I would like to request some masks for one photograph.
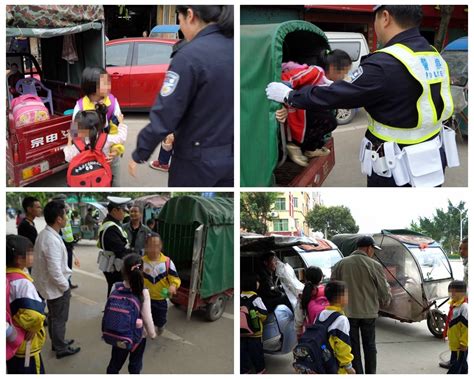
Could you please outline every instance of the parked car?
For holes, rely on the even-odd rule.
[[[345,32],[325,32],[332,50],[339,49],[348,53],[352,61],[352,66],[348,76],[358,68],[362,57],[369,54],[369,50],[367,42],[363,34],[359,33]],[[357,113],[357,109],[339,109],[336,116],[338,125],[344,125],[350,123]]]
[[[111,40],[106,43],[106,68],[111,78],[112,92],[118,100],[122,109],[132,111],[148,111],[154,103],[157,95],[161,88],[166,72],[168,69],[173,46],[178,40],[172,39],[148,38],[139,37],[141,38],[126,38]]]

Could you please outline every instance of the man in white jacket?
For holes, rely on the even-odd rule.
[[[55,352],[58,359],[75,354],[80,351],[80,347],[72,347],[73,340],[65,340],[66,325],[68,318],[71,293],[69,286],[69,280],[72,271],[67,264],[67,250],[63,240],[59,232],[66,225],[67,219],[64,202],[55,201],[51,201],[44,208],[44,215],[47,226],[41,231],[36,240],[34,251],[34,263],[32,273],[36,287],[41,296],[46,299],[49,312],[48,317],[48,330],[52,343],[52,348]]]

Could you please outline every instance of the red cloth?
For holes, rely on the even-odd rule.
[[[306,68],[297,68],[282,73],[282,81],[289,82],[293,89],[299,89],[305,86],[312,85],[318,85],[325,84],[325,73],[323,69],[317,66],[310,66]],[[289,141],[295,141],[299,143],[302,143],[304,139],[306,128],[306,111],[302,109],[297,109],[292,107],[288,107],[288,115],[287,124],[291,136],[288,136]]]

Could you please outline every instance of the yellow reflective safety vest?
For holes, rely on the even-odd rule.
[[[404,65],[408,71],[420,84],[422,88],[422,92],[416,104],[418,116],[418,124],[413,128],[402,128],[390,126],[377,121],[368,115],[369,124],[368,129],[372,134],[382,140],[405,145],[417,144],[425,141],[436,135],[440,132],[442,126],[442,122],[451,117],[454,109],[450,88],[449,70],[447,64],[437,51],[431,51],[415,52],[403,44],[395,44],[377,51],[390,54]],[[444,105],[441,116],[439,120],[432,96],[430,86],[434,84],[440,84],[440,94]]]
[[[127,234],[120,225],[112,221],[107,221],[103,223],[102,223],[98,230],[98,234],[100,237],[97,241],[97,247],[105,250],[104,245],[104,239],[105,231],[111,226],[115,226],[118,228],[122,235],[127,241],[127,248],[128,246],[128,236]]]

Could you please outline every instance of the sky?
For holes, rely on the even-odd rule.
[[[359,233],[376,233],[384,229],[407,228],[412,220],[418,220],[418,217],[431,217],[437,208],[447,209],[448,199],[455,205],[464,200],[469,208],[467,196],[468,191],[464,188],[436,188],[432,189],[392,188],[350,188],[324,188],[317,190],[321,195],[321,200],[325,206],[344,205],[348,207],[360,228]]]

